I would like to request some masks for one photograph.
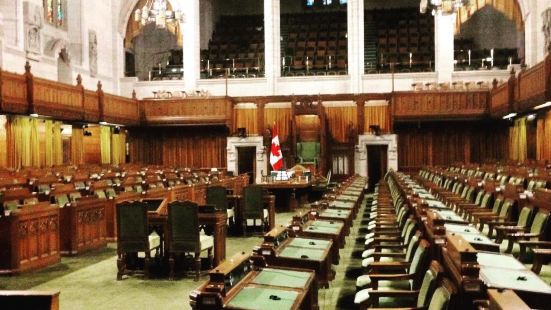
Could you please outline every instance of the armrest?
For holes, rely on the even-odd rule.
[[[415,297],[419,294],[419,290],[393,290],[389,289],[379,290],[373,290],[369,289],[369,295],[375,297],[373,298],[386,297]]]
[[[369,264],[369,265],[370,270],[394,270],[398,268],[407,268],[411,265],[409,264],[411,263],[403,261],[400,261],[396,262],[373,262]],[[368,275],[371,277],[371,274]]]
[[[387,249],[402,250],[406,248],[408,246],[400,243],[396,243],[394,244],[389,244],[379,245],[379,244],[372,246],[375,249]]]
[[[525,231],[526,229],[526,227],[522,226],[496,226],[495,228],[496,230],[513,231]]]
[[[551,241],[539,241],[525,240],[521,240],[517,242],[523,245],[540,249],[551,249]]]
[[[394,241],[402,241],[400,240],[402,239],[397,236],[391,237],[393,236],[388,237],[384,237],[383,236],[379,237],[375,237],[373,240],[373,243],[377,242]]]
[[[392,257],[403,258],[405,257],[405,253],[399,253],[401,252],[395,253],[390,253],[376,252],[371,255],[376,258],[387,257]]]
[[[539,233],[534,233],[522,232],[519,232],[515,233],[510,233],[506,234],[506,237],[512,239],[514,239],[519,238],[517,239],[526,238],[539,237],[542,235]]]
[[[413,279],[415,275],[413,274],[369,274],[370,279],[374,282],[378,281],[389,280],[406,280]]]

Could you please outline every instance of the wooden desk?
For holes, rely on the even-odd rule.
[[[531,309],[514,291],[510,290],[492,289],[488,289],[487,291],[489,299],[489,310],[504,310],[508,309],[523,310],[529,310]]]
[[[94,197],[83,197],[77,202],[65,207],[60,208],[60,229],[61,227],[60,240],[61,254],[68,255],[75,255],[83,251],[101,248],[107,245],[106,231],[105,200]]]
[[[213,258],[213,265],[216,266],[220,264],[226,257],[226,239],[227,233],[226,229],[227,213],[218,211],[211,213],[205,213],[199,212],[198,216],[199,224],[202,225],[207,225],[213,227],[214,247]],[[163,241],[168,228],[168,217],[169,216],[150,211],[148,214],[149,225],[154,228],[161,237]],[[163,253],[164,251],[164,244],[163,246]]]
[[[193,309],[318,309],[318,292],[314,273],[310,270],[303,270],[294,268],[272,267],[268,268],[261,257],[254,258],[252,263],[248,254],[242,253],[235,255],[229,260],[220,265],[209,273],[209,280],[198,288],[190,293],[190,304]]]
[[[59,291],[50,292],[42,291],[7,291],[0,291],[0,304],[3,310],[18,310],[22,309],[45,310],[59,310]]]
[[[299,207],[299,202],[303,195],[307,195],[308,190],[312,188],[312,182],[301,182],[301,183],[289,181],[276,181],[269,183],[258,183],[257,185],[264,188],[268,190],[275,195],[275,201],[276,209],[280,211],[284,210],[286,211],[290,210],[291,212]],[[298,193],[299,198],[297,195],[297,190],[299,190]]]
[[[291,237],[286,227],[278,227],[264,235],[264,241],[260,247],[256,254],[263,256],[267,264],[271,266],[293,267],[297,268],[315,270],[319,284],[324,287],[327,287],[329,281],[333,280],[335,274],[331,267],[332,263],[332,255],[331,250],[334,242],[330,239]]]
[[[60,247],[59,243],[60,219],[59,207],[45,202],[36,205],[26,206],[22,209],[12,212],[10,216],[0,218],[0,275],[9,275],[41,268],[60,262]]]
[[[333,258],[333,263],[338,265],[340,257],[339,248],[344,248],[345,243],[344,222],[340,221],[314,220],[311,220],[301,224],[294,221],[290,227],[294,234],[299,237],[308,238],[331,239],[333,243],[331,251]]]

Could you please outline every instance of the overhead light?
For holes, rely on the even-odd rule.
[[[30,117],[33,117],[36,118],[40,116],[36,113],[32,113],[31,112]]]
[[[536,119],[536,115],[535,114],[531,114],[527,116],[527,120],[530,121],[534,121],[532,120]]]
[[[99,124],[102,125],[108,125],[108,123],[104,121],[100,121]]]
[[[516,115],[517,117],[517,113],[510,113],[508,114],[504,116],[503,115],[503,119],[510,119],[515,117]]]
[[[533,108],[533,110],[536,110],[544,108],[549,107],[551,106],[551,101],[550,101],[548,102],[547,102],[543,104],[538,105]]]

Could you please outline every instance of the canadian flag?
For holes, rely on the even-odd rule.
[[[283,159],[280,146],[277,129],[275,125],[274,126],[272,132],[271,150],[270,153],[270,163],[273,169],[273,170],[277,171],[281,169],[283,166]]]

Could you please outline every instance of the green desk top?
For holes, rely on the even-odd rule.
[[[325,249],[329,248],[330,244],[329,240],[315,239],[304,238],[300,237],[301,238],[295,238],[290,242],[289,242],[288,246],[298,247],[309,248],[325,250]]]
[[[342,214],[347,215],[347,216],[351,214],[351,212],[350,210],[336,209],[329,208],[319,213],[322,214]]]
[[[250,282],[254,284],[276,286],[292,288],[305,288],[308,281],[312,274],[308,272],[304,272],[288,270],[280,269],[265,268]]]
[[[510,289],[524,291],[528,291],[551,294],[551,287],[537,275],[529,270],[521,270],[497,268],[486,266],[481,266],[480,271],[480,278],[490,287]]]
[[[335,227],[323,226],[309,226],[304,230],[307,232],[319,233],[332,234],[336,234],[339,232],[339,228]]]
[[[327,212],[327,210],[325,211],[320,213],[320,217],[321,216],[336,218],[340,218],[344,219],[348,218],[349,214],[348,212],[349,211],[343,210],[347,212]]]
[[[249,287],[245,287],[235,295],[233,299],[228,304],[228,306],[243,309],[292,309],[293,306],[299,294],[298,292],[269,288]],[[276,300],[270,298],[271,295],[276,296],[280,299]]]
[[[308,226],[321,227],[327,227],[340,228],[344,226],[344,223],[340,221],[335,221],[321,220],[318,220],[311,222],[312,223]]]
[[[494,245],[497,247],[498,245],[486,236],[478,233],[457,232],[456,234],[462,236],[467,242],[472,243],[490,245]]]
[[[325,258],[324,250],[298,247],[286,246],[279,254],[280,257],[290,258],[303,259],[321,261]],[[307,257],[301,257],[305,255]]]
[[[425,201],[428,205],[428,206],[432,208],[447,209],[446,205],[441,202],[437,200],[429,199],[425,199]]]
[[[511,255],[495,253],[481,252],[477,252],[477,260],[480,266],[487,266],[495,268],[511,269],[520,270],[526,270],[526,267],[524,265]]]
[[[350,209],[354,208],[354,203],[350,202],[346,202],[340,201],[337,199],[338,200],[333,202],[329,205],[332,207],[345,208]]]
[[[459,222],[466,222],[461,216],[457,215],[454,211],[448,210],[437,210],[439,211],[435,211],[443,218],[441,219],[447,220]]]
[[[466,233],[479,234],[479,232],[476,228],[469,225],[455,224],[454,224],[449,223],[444,225],[446,229],[447,232],[460,233]]]

